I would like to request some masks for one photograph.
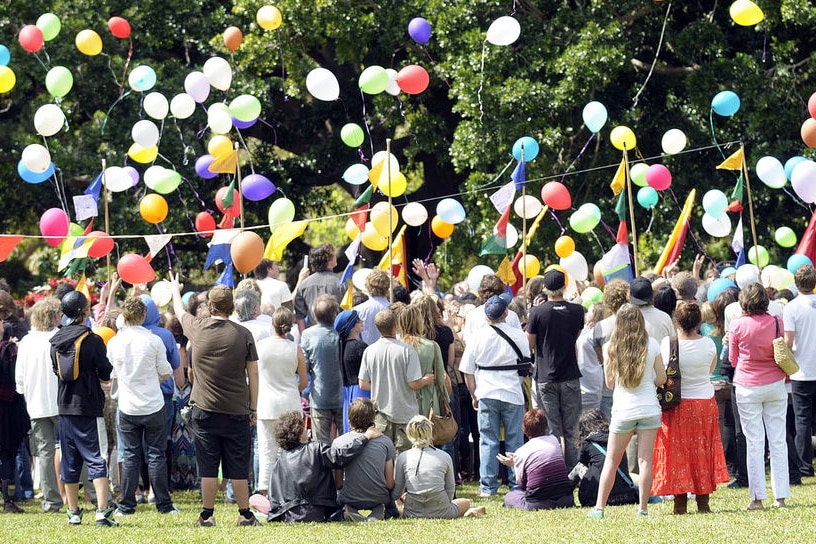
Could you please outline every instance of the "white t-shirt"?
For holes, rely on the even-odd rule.
[[[53,329],[49,331],[40,331],[32,330],[19,341],[15,374],[16,388],[17,392],[24,395],[28,413],[31,419],[37,419],[58,416],[57,396],[58,386],[58,380],[53,371],[50,355],[50,345],[49,340],[58,329]]]
[[[800,294],[785,306],[783,320],[785,332],[795,332],[793,348],[793,352],[800,367],[800,371],[790,376],[791,380],[802,381],[816,381],[816,294],[806,295]]]
[[[710,380],[710,370],[712,361],[717,355],[716,347],[713,341],[708,337],[702,337],[694,340],[678,339],[681,385],[681,399],[711,399],[714,395],[714,390]],[[662,340],[660,346],[664,366],[668,366],[670,354],[670,339],[667,337]]]
[[[164,408],[164,398],[158,376],[172,374],[173,370],[166,358],[166,349],[161,339],[142,326],[127,326],[118,330],[117,334],[108,341],[107,348],[107,356],[114,369],[113,377],[117,378],[118,392],[118,406],[122,413],[133,416],[144,416],[153,414]]]
[[[292,301],[292,294],[285,282],[272,278],[268,277],[257,281],[258,285],[261,290],[261,305],[271,305],[276,309],[281,307],[283,303]]]
[[[578,364],[581,374],[580,382],[582,403],[584,409],[599,408],[602,398],[603,384],[604,380],[603,373],[603,368],[600,364],[593,343],[593,339],[594,329],[585,327],[579,336],[576,346]]]
[[[476,366],[487,367],[518,365],[518,355],[505,339],[489,326],[485,325],[483,329],[466,345],[459,367],[461,373],[474,375],[476,384],[475,395],[477,399],[485,398],[497,400],[517,405],[523,405],[524,401],[520,377],[515,369],[495,371],[491,370],[481,370]],[[530,357],[529,341],[522,330],[506,323],[497,323],[497,327],[510,337],[519,348],[524,356]]]
[[[467,313],[462,331],[463,342],[467,344],[473,340],[481,329],[488,326],[487,319],[484,312],[484,305],[480,305]],[[505,319],[505,323],[514,327],[521,331],[522,329],[520,321],[517,314],[513,311],[508,311]]]
[[[295,343],[288,340],[275,337],[270,337],[260,340],[257,344],[259,380],[257,410],[257,418],[265,420],[276,419],[288,411],[301,411],[301,403],[299,390],[297,347]]]
[[[627,389],[616,382],[613,393],[612,418],[618,421],[628,421],[661,415],[661,408],[657,398],[655,382],[656,374],[654,367],[654,360],[661,350],[658,342],[653,338],[649,337],[644,373],[638,386],[632,389]],[[604,359],[608,361],[608,352],[609,342],[603,345]]]
[[[664,338],[668,336],[675,335],[676,331],[671,318],[668,314],[651,305],[641,306],[639,308],[644,318],[646,331],[649,336],[655,339],[659,342]]]

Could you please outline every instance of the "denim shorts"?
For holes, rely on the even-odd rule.
[[[619,420],[613,416],[609,426],[609,433],[618,433],[618,434],[631,432],[638,429],[643,430],[653,430],[661,428],[661,415],[650,416],[636,419],[624,420]]]

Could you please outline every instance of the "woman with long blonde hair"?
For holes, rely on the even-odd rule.
[[[658,342],[647,335],[643,316],[637,306],[627,303],[620,307],[610,341],[603,346],[605,366],[604,373],[607,386],[614,391],[608,450],[601,475],[596,506],[589,512],[589,517],[599,519],[603,517],[604,509],[615,480],[616,471],[632,435],[636,434],[638,438],[638,462],[640,470],[639,503],[638,516],[648,515],[647,507],[652,485],[653,475],[652,461],[655,439],[661,424],[661,410],[654,388],[666,382],[666,375]]]
[[[429,339],[427,330],[428,326],[418,305],[411,304],[405,307],[398,317],[398,326],[402,341],[414,347],[418,354],[423,375],[430,373],[435,373],[435,382],[416,391],[420,415],[428,416],[432,406],[436,414],[440,414],[439,390],[443,391],[449,401],[445,380],[446,374],[440,347],[435,341]]]

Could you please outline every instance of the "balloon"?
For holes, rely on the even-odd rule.
[[[175,118],[180,119],[188,119],[194,112],[196,103],[192,96],[186,93],[180,93],[173,97],[170,103],[170,111]]]
[[[816,119],[812,118],[808,118],[802,124],[800,133],[803,141],[808,147],[812,148],[816,148]]]
[[[603,292],[598,288],[594,286],[589,286],[581,292],[581,303],[584,308],[588,310],[593,304],[602,302],[603,296]]]
[[[168,213],[168,205],[165,199],[161,195],[153,193],[146,194],[140,201],[139,206],[140,214],[147,223],[156,224],[161,223],[166,217]]]
[[[389,68],[385,70],[389,77],[389,82],[385,89],[386,93],[387,93],[393,96],[398,96],[401,91],[396,79],[399,73],[393,69]]]
[[[195,163],[195,170],[198,176],[204,179],[211,179],[219,175],[210,171],[209,167],[212,163],[214,159],[213,155],[205,154],[198,158]]]
[[[732,280],[725,277],[719,277],[712,281],[707,290],[707,298],[708,302],[713,302],[719,294],[730,288],[736,288],[737,286]]]
[[[556,254],[561,258],[565,258],[572,254],[575,250],[575,242],[570,236],[566,235],[562,235],[555,241],[554,247]]]
[[[436,215],[444,222],[453,225],[463,222],[466,218],[466,213],[461,203],[453,198],[444,198],[437,203],[436,210]]]
[[[375,65],[367,68],[363,71],[359,77],[358,84],[359,87],[364,93],[374,95],[383,92],[388,85],[389,81],[388,73],[380,66]]]
[[[731,221],[727,214],[723,214],[720,218],[716,218],[705,212],[702,219],[702,225],[705,231],[711,236],[719,238],[727,236],[731,231]]]
[[[114,249],[114,239],[107,233],[103,231],[91,231],[88,235],[88,239],[94,239],[88,250],[88,256],[94,258],[99,258],[107,255]]]
[[[369,171],[368,167],[363,164],[354,164],[346,169],[342,176],[343,180],[352,185],[360,185],[368,181],[368,177]]]
[[[69,233],[70,221],[65,211],[60,208],[50,208],[43,213],[40,218],[39,225],[41,234],[46,237],[45,239],[48,244],[53,247],[57,247]]]
[[[179,185],[181,181],[180,174],[174,170],[162,167],[162,166],[155,165],[150,167],[145,171],[144,178],[145,185],[157,192],[161,194],[167,194],[175,190]]]
[[[486,40],[494,45],[501,46],[511,45],[519,38],[521,30],[520,25],[517,20],[509,16],[502,16],[492,22],[487,32]]]
[[[367,222],[361,236],[361,243],[367,248],[373,251],[381,251],[386,249],[388,245],[388,238],[380,233],[371,222]]]
[[[197,103],[203,103],[208,98],[210,91],[210,82],[202,72],[194,71],[186,76],[184,83],[185,92]]]
[[[571,196],[568,189],[561,182],[552,181],[545,184],[541,190],[541,199],[544,204],[555,210],[566,210],[570,208],[572,204]]]
[[[151,120],[140,120],[135,123],[132,129],[132,138],[136,143],[145,148],[150,148],[157,145],[160,136],[158,127]]]
[[[251,174],[242,179],[242,190],[244,197],[251,201],[260,201],[266,198],[275,192],[276,186],[265,176],[258,174]]]
[[[59,18],[53,13],[44,13],[36,20],[36,27],[40,29],[43,35],[43,41],[51,41],[58,35],[61,29],[61,23]]]
[[[743,26],[753,26],[761,22],[764,18],[764,14],[759,6],[750,0],[737,0],[729,7],[729,13],[736,24]]]
[[[661,164],[655,164],[648,167],[646,174],[646,180],[649,186],[660,192],[669,188],[672,180],[671,173],[667,167]]]
[[[140,65],[132,70],[128,78],[129,85],[135,90],[139,92],[144,92],[150,90],[155,86],[157,79],[156,73],[150,66],[144,65]]]
[[[797,237],[794,231],[790,227],[784,226],[775,230],[774,237],[775,241],[782,247],[788,248],[796,245],[797,241]]]
[[[360,231],[353,218],[349,217],[347,220],[344,228],[346,233],[350,239],[350,240],[354,241],[360,233]]]
[[[750,264],[743,264],[737,268],[734,278],[738,288],[743,289],[746,285],[759,281],[759,271],[756,265]]]
[[[170,281],[162,280],[153,284],[150,291],[150,295],[158,307],[162,307],[168,304],[172,299],[172,291]]]
[[[21,162],[26,168],[35,173],[44,173],[48,168],[51,163],[51,159],[50,154],[47,148],[40,144],[30,144],[24,148],[21,157]]]
[[[144,111],[152,118],[158,120],[163,120],[168,115],[169,109],[169,103],[166,97],[162,94],[158,92],[153,92],[145,96],[143,103]]]
[[[540,272],[541,266],[539,259],[533,255],[528,254],[523,256],[519,264],[519,269],[524,276],[528,279],[536,276]]]
[[[3,65],[0,68],[0,94],[6,93],[10,91],[15,86],[16,82],[16,76],[13,70],[7,66]]]
[[[494,272],[491,268],[485,265],[476,265],[471,269],[467,275],[467,283],[471,292],[477,292],[482,279],[486,275],[493,274]]]
[[[428,213],[426,208],[420,203],[412,202],[404,205],[402,212],[402,218],[404,222],[410,226],[419,226],[425,223],[428,218]]]
[[[243,35],[242,31],[238,28],[234,26],[229,26],[231,27],[226,28],[223,35],[223,40],[225,45],[230,52],[236,51],[240,46],[243,40]]]
[[[593,267],[593,277],[596,284],[602,288],[605,284],[605,279],[603,275],[602,268],[602,261],[597,261]]]
[[[505,238],[506,248],[512,248],[517,244],[519,240],[519,234],[517,229],[513,225],[508,223],[506,226]],[[493,232],[494,235],[498,235],[498,228],[494,225]]]
[[[9,49],[4,45],[0,44],[0,66],[7,66],[11,60],[11,55]]]
[[[741,104],[739,96],[732,91],[726,90],[719,93],[712,98],[711,107],[715,114],[726,117],[734,115],[739,109]]]
[[[804,201],[808,203],[812,203],[816,202],[816,162],[810,160],[806,160],[798,163],[793,170],[791,177],[791,185],[798,196]]]
[[[257,123],[257,118],[249,121],[241,121],[237,119],[232,115],[232,123],[233,127],[238,128],[236,129],[243,130],[249,128]]]
[[[233,128],[232,119],[229,113],[227,106],[220,102],[215,102],[208,108],[207,117],[207,124],[211,131],[216,134],[226,134]]]
[[[384,151],[376,152],[371,160],[372,170],[369,171],[369,181],[376,185],[385,183],[388,179],[389,171],[391,176],[393,176],[400,172],[399,160],[392,154],[388,154]],[[387,157],[389,161],[387,165],[383,164],[379,171],[379,175],[376,167],[385,161]]]
[[[214,88],[222,91],[226,91],[230,89],[232,78],[232,69],[228,61],[220,57],[210,57],[204,64],[202,69],[203,73],[210,85]]]
[[[51,96],[58,98],[64,97],[73,87],[73,77],[69,69],[62,66],[55,66],[49,70],[46,76],[46,88]]]
[[[514,158],[519,161],[522,159],[522,147],[524,151],[524,158],[525,162],[533,161],[538,156],[539,150],[539,144],[533,137],[525,136],[518,139],[513,145],[512,152]]]
[[[795,274],[799,267],[804,265],[813,266],[811,259],[807,256],[802,254],[793,254],[788,260],[786,264],[786,268],[791,274]]]
[[[770,156],[764,156],[757,161],[755,169],[758,177],[766,186],[776,189],[782,188],[787,184],[787,179],[784,167],[780,161],[774,157]]]
[[[812,118],[816,118],[816,91],[810,97],[808,101],[808,110]],[[2,59],[2,52],[0,52],[0,64],[3,64]]]
[[[661,145],[664,152],[669,155],[677,154],[683,151],[687,144],[687,138],[681,129],[669,129],[662,137]]]
[[[431,223],[431,230],[438,238],[445,239],[451,236],[454,230],[454,225],[445,222],[438,216],[434,216]]]
[[[576,232],[581,233],[588,233],[596,227],[600,221],[601,215],[599,208],[593,203],[585,203],[576,211],[570,216],[569,220],[571,228]]]
[[[195,220],[195,228],[198,233],[205,237],[211,237],[216,228],[216,223],[214,218],[211,213],[204,211],[197,213]]]
[[[352,276],[352,283],[354,287],[363,292],[367,292],[366,283],[367,278],[371,274],[372,270],[371,268],[361,268],[354,272]]]
[[[105,169],[103,177],[103,182],[109,192],[121,192],[129,189],[133,186],[132,179],[129,174],[124,168],[116,166],[112,166]]]
[[[419,94],[426,90],[429,85],[429,75],[424,67],[417,65],[409,65],[399,70],[396,80],[398,87],[407,93],[412,95]],[[389,85],[387,81],[383,91]],[[384,75],[388,76],[387,71]]]
[[[646,174],[649,168],[649,165],[643,162],[638,162],[631,166],[630,171],[630,176],[633,183],[638,186],[643,187],[649,186],[646,179]]]
[[[86,29],[81,31],[76,35],[75,44],[78,50],[82,53],[88,56],[95,56],[100,54],[102,50],[102,44],[101,37],[94,30]]]
[[[358,147],[364,142],[365,136],[362,128],[357,123],[348,123],[341,128],[341,139],[345,145],[353,148]]]
[[[760,276],[760,278],[764,286],[768,287],[772,287],[777,290],[781,290],[791,287],[794,283],[794,275],[784,268],[774,265],[770,265],[762,269]]]
[[[606,107],[601,103],[597,101],[590,101],[584,108],[582,112],[583,121],[589,130],[593,133],[598,133],[606,123],[608,118],[608,113]]]
[[[716,219],[718,219],[726,213],[729,203],[728,198],[722,191],[715,189],[706,192],[703,198],[703,207],[706,213]]]
[[[615,148],[619,150],[631,150],[635,148],[637,142],[635,134],[629,127],[623,126],[617,126],[610,132],[610,141]]]
[[[260,115],[262,107],[260,101],[254,96],[247,94],[236,97],[229,105],[229,113],[240,121],[247,122],[257,119]]]
[[[369,215],[369,220],[374,229],[382,236],[388,237],[390,233],[394,231],[398,223],[399,217],[396,209],[393,205],[389,205],[388,202],[383,201],[375,204],[371,209]]]
[[[136,143],[135,143],[130,146],[127,153],[129,157],[138,163],[143,164],[147,164],[152,162],[158,157],[158,147],[155,146],[148,148],[143,147]]]
[[[788,180],[792,180],[792,173],[794,169],[800,162],[808,160],[806,157],[800,156],[796,156],[789,158],[786,162],[784,166],[785,174]]]
[[[424,17],[415,17],[408,23],[408,34],[413,40],[419,44],[424,44],[428,42],[431,36],[432,32],[430,23]]]
[[[295,216],[295,207],[293,202],[286,198],[279,198],[271,203],[268,213],[268,221],[271,229],[273,230],[276,226],[292,222]]]
[[[659,200],[659,196],[657,192],[654,188],[647,186],[639,189],[637,195],[637,201],[639,205],[646,209],[650,209],[654,208],[657,204]]]
[[[223,213],[231,213],[235,218],[239,214],[240,208],[240,201],[241,195],[237,190],[233,189],[232,192],[232,204],[228,206],[223,202],[227,194],[229,187],[225,186],[218,189],[215,196],[215,203],[217,208]]]
[[[20,161],[18,161],[17,169],[19,177],[28,183],[36,184],[44,182],[52,176],[55,171],[55,167],[53,163],[50,163],[46,170],[41,173],[35,173],[30,170]]]
[[[520,217],[524,219],[531,219],[536,217],[541,211],[543,207],[540,201],[531,195],[525,195],[516,199],[514,205],[514,212]]]
[[[214,157],[220,157],[234,150],[233,142],[226,136],[222,135],[215,135],[208,141],[208,153]]]
[[[258,9],[256,16],[256,21],[261,28],[265,30],[274,30],[281,26],[282,20],[282,15],[280,11],[276,6],[266,5]]]
[[[155,272],[148,261],[140,255],[133,253],[124,255],[120,258],[117,264],[117,271],[122,280],[131,284],[136,284],[147,283],[153,280],[156,276]]]
[[[44,36],[41,29],[34,25],[26,25],[21,28],[18,36],[18,40],[22,48],[28,52],[33,53],[37,52],[42,48],[44,41]]]
[[[123,173],[126,173],[130,177],[131,181],[131,186],[134,187],[138,184],[140,177],[139,172],[134,168],[130,166],[127,166],[122,168]]]
[[[377,188],[385,195],[393,198],[398,197],[403,195],[407,189],[407,180],[404,174],[398,172],[392,175],[390,180],[387,179],[387,174],[385,175],[386,179],[380,181]]]
[[[569,274],[575,281],[586,281],[588,274],[588,265],[584,256],[579,251],[575,251],[570,255],[559,260],[560,264]]]
[[[763,245],[757,245],[752,247],[748,250],[747,255],[748,261],[752,264],[756,265],[761,268],[767,266],[770,261],[770,257],[768,251]]]
[[[107,21],[107,26],[114,37],[122,39],[130,38],[131,33],[131,27],[128,21],[122,17],[114,16]]]
[[[306,78],[306,85],[308,92],[317,99],[323,101],[333,101],[339,99],[339,84],[335,75],[327,69],[323,68],[315,68],[309,72]]]
[[[38,134],[47,137],[53,136],[62,130],[65,122],[65,116],[60,107],[54,104],[46,104],[37,109],[34,118],[34,126]]]
[[[91,330],[102,339],[104,344],[107,345],[110,339],[114,337],[116,333],[112,328],[103,326],[95,327]]]
[[[253,231],[244,231],[235,236],[231,242],[230,253],[234,267],[239,273],[246,274],[252,271],[261,261],[263,257],[265,245],[263,241],[259,235]]]

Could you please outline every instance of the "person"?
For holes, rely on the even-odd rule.
[[[392,495],[394,501],[401,498],[404,505],[402,516],[408,518],[425,518],[450,519],[483,515],[486,510],[484,506],[471,508],[471,500],[463,498],[454,498],[455,490],[455,480],[452,460],[448,454],[434,447],[432,443],[433,427],[431,422],[426,416],[418,415],[411,418],[406,427],[406,433],[413,446],[410,450],[400,453],[397,458],[395,472],[395,483]]]
[[[466,345],[476,339],[481,332],[482,328],[488,326],[484,305],[489,298],[500,295],[506,292],[504,281],[495,274],[487,274],[481,280],[478,289],[478,296],[480,305],[467,312],[464,325],[461,332],[462,338]],[[516,313],[510,312],[506,319],[506,323],[521,330],[521,324]]]
[[[332,295],[319,295],[316,300],[313,308],[315,324],[302,332],[300,344],[305,358],[307,371],[311,379],[309,399],[312,422],[312,430],[317,440],[328,443],[336,436],[334,429],[342,428],[343,384],[339,346],[339,336],[334,327],[334,321],[339,311],[337,299]]]
[[[643,315],[647,334],[651,337],[660,342],[666,337],[675,334],[675,330],[671,317],[664,312],[656,308],[652,305],[653,295],[654,294],[651,282],[647,279],[643,277],[639,277],[632,280],[630,284],[630,303],[638,307]]]
[[[121,304],[125,324],[107,344],[107,356],[113,367],[118,388],[118,419],[122,457],[121,497],[117,509],[117,515],[129,515],[135,513],[137,503],[135,496],[143,453],[147,459],[151,484],[158,512],[164,514],[179,514],[170,497],[166,461],[167,435],[167,417],[161,383],[172,375],[173,370],[166,357],[166,348],[161,339],[143,326],[147,310],[142,298],[130,296]]]
[[[492,327],[487,327],[465,347],[459,369],[462,373],[472,398],[473,407],[478,413],[480,460],[480,497],[490,497],[496,494],[499,487],[499,464],[497,456],[499,452],[500,426],[505,430],[504,440],[507,451],[515,451],[523,445],[522,427],[524,396],[518,367],[518,351],[525,357],[530,357],[529,343],[522,330],[506,323],[508,301],[506,295],[498,296],[494,295],[484,303],[484,313]],[[512,490],[518,486],[514,475],[511,471],[508,475],[508,486]],[[508,339],[501,337],[500,330]]]
[[[794,274],[794,282],[799,294],[784,307],[785,340],[795,355],[800,371],[790,376],[795,420],[795,447],[799,465],[799,469],[803,476],[814,476],[813,462],[812,429],[816,407],[816,296],[813,291],[816,286],[816,269],[809,265],[801,265]]]
[[[570,470],[577,462],[578,420],[582,407],[580,381],[581,373],[577,362],[576,344],[584,323],[584,310],[580,305],[565,301],[563,296],[566,285],[566,274],[556,269],[545,272],[543,292],[549,300],[531,309],[526,332],[530,347],[535,350],[536,365],[533,375],[538,403],[546,414],[551,433],[560,439],[564,453],[564,460]]]
[[[308,326],[313,326],[316,322],[313,310],[313,306],[318,297],[325,294],[333,295],[337,301],[341,300],[345,292],[338,282],[338,278],[332,271],[337,265],[337,259],[334,246],[330,244],[323,244],[314,248],[309,252],[308,261],[311,274],[296,286],[294,298],[294,310],[300,334],[306,329],[308,320]]]
[[[688,271],[680,271],[671,279],[671,286],[675,292],[678,302],[692,302],[696,301],[696,296],[698,288],[698,279],[699,275]],[[698,255],[695,259],[695,266],[702,256]]]
[[[655,473],[653,491],[658,496],[674,495],[673,513],[683,515],[687,510],[687,493],[694,493],[699,513],[710,513],[709,498],[719,483],[728,483],[729,477],[724,457],[718,422],[719,413],[714,396],[714,390],[709,377],[719,361],[714,341],[698,332],[702,320],[700,307],[695,301],[679,304],[675,312],[674,322],[677,326],[677,345],[681,384],[681,401],[676,408],[663,412],[662,425],[657,434],[654,457]],[[661,356],[666,363],[670,360],[671,337],[661,341]]]
[[[773,506],[782,507],[791,494],[788,470],[788,456],[785,433],[786,429],[787,395],[785,388],[786,375],[774,361],[772,341],[776,336],[777,324],[780,334],[785,329],[781,318],[768,314],[769,300],[763,285],[749,282],[740,292],[738,300],[744,314],[732,321],[728,332],[729,340],[729,357],[732,365],[735,369],[734,378],[737,405],[747,448],[746,456],[749,490],[751,498],[746,510],[763,509],[763,500],[767,498],[765,479],[765,444],[766,436],[770,453],[771,485],[775,499]]]
[[[373,344],[380,336],[374,322],[377,313],[391,305],[388,297],[391,281],[388,274],[382,270],[374,269],[368,275],[365,280],[365,286],[368,293],[369,299],[351,308],[356,311],[363,324],[363,331],[361,335],[361,340],[367,345]]]
[[[261,307],[270,307],[272,311],[281,307],[285,306],[292,310],[293,308],[293,297],[288,285],[279,279],[280,271],[278,262],[263,258],[254,270],[254,275],[261,290]]]
[[[259,464],[257,490],[263,494],[267,491],[272,467],[278,454],[278,449],[274,434],[275,423],[283,414],[301,409],[300,393],[307,387],[308,379],[304,355],[300,347],[287,338],[294,322],[292,313],[286,306],[276,309],[272,317],[273,323],[273,335],[257,343],[259,382],[257,413],[258,420],[257,425]]]
[[[612,418],[610,424],[609,448],[602,471],[596,504],[589,514],[591,518],[599,519],[603,517],[606,504],[616,478],[616,472],[631,437],[636,434],[638,438],[638,462],[640,470],[638,516],[648,516],[648,503],[652,485],[653,473],[652,461],[655,438],[661,423],[661,410],[654,388],[666,382],[666,373],[659,350],[659,344],[647,334],[644,318],[639,308],[627,302],[618,310],[615,328],[608,344],[604,345],[604,373],[607,386],[613,390]]]
[[[670,317],[673,317],[673,314],[677,306],[678,299],[675,291],[668,283],[660,286],[654,291],[653,303],[653,307],[665,313]]]
[[[97,500],[95,522],[97,526],[115,527],[120,525],[114,518],[114,507],[109,504],[109,484],[107,464],[100,448],[100,437],[96,419],[103,417],[105,400],[102,384],[108,385],[113,368],[106,356],[106,347],[102,339],[83,324],[91,313],[87,297],[79,291],[69,291],[61,300],[61,328],[49,339],[53,373],[59,378],[57,396],[59,416],[59,434],[61,457],[60,477],[64,484],[68,506],[67,515],[69,525],[79,525],[82,521],[83,513],[78,504],[79,479],[83,461],[87,467],[88,477],[93,483]]]
[[[595,409],[599,409],[602,401],[603,375],[603,370],[592,342],[595,324],[603,318],[603,303],[594,303],[588,308],[584,317],[584,327],[579,335],[576,344],[577,360],[581,376],[580,380],[581,394],[581,413]]]
[[[29,330],[27,325],[23,319],[18,315],[19,308],[16,302],[9,292],[0,289],[0,319],[3,323],[3,333],[2,340],[21,340],[27,335]]]
[[[629,294],[629,284],[621,279],[613,279],[606,284],[603,292],[604,318],[599,321],[593,329],[592,345],[596,352],[599,362],[604,365],[603,345],[609,342],[615,326],[617,312],[622,305],[627,302]],[[602,388],[601,411],[607,418],[611,418],[611,411],[613,394],[603,379]]]
[[[64,503],[58,485],[55,464],[55,445],[58,434],[58,411],[57,398],[58,380],[52,371],[49,340],[56,333],[60,304],[58,300],[52,297],[47,297],[34,304],[30,312],[31,331],[17,343],[18,350],[15,377],[17,392],[24,396],[28,413],[31,419],[31,432],[30,439],[40,477],[41,505],[44,512],[59,513]]]
[[[341,470],[336,473],[337,482],[340,487],[337,499],[338,503],[343,509],[344,519],[348,521],[371,521],[384,519],[386,508],[391,502],[391,491],[394,487],[394,467],[396,456],[396,450],[391,440],[383,435],[370,440],[362,451]],[[376,407],[369,398],[355,398],[349,408],[350,431],[336,438],[332,445],[333,449],[344,450],[368,429],[374,426]],[[366,517],[359,513],[360,509],[370,510],[370,514]]]
[[[261,315],[261,300],[259,294],[253,290],[245,289],[235,291],[233,301],[235,309],[235,315],[230,318],[234,320],[250,331],[256,344],[261,340],[272,335],[272,329],[269,317],[264,315],[265,319],[260,319]]]
[[[16,458],[30,427],[30,422],[23,395],[16,391],[16,378],[17,346],[15,342],[10,340],[0,340],[0,480],[2,480],[3,513],[23,513],[23,509],[16,504]],[[4,323],[4,319],[0,319],[0,326]]]
[[[547,435],[548,427],[546,415],[543,410],[535,409],[525,413],[522,423],[522,429],[528,440],[525,444],[514,452],[509,452],[505,455],[499,454],[498,458],[502,464],[513,468],[520,489],[510,491],[504,497],[504,507],[526,510],[565,508],[574,506],[573,486],[568,476],[560,442],[554,435]]]
[[[400,314],[398,320],[398,327],[403,341],[416,350],[419,357],[422,374],[431,374],[435,377],[432,383],[416,391],[419,413],[428,416],[432,407],[435,414],[440,414],[440,395],[444,396],[445,400],[449,401],[446,379],[446,375],[440,347],[436,342],[427,338],[427,325],[418,306],[411,303]]]
[[[370,392],[360,389],[358,376],[363,354],[368,345],[360,339],[363,328],[363,323],[355,309],[341,311],[334,320],[334,328],[338,333],[340,341],[340,351],[341,367],[344,387],[343,392],[343,430],[345,434],[351,430],[348,415],[348,410],[352,401],[357,398],[370,398]]]
[[[238,526],[254,526],[261,525],[249,509],[248,477],[250,472],[251,426],[255,424],[258,388],[258,376],[256,347],[250,331],[228,319],[234,308],[231,289],[223,285],[215,285],[207,294],[208,317],[197,317],[188,313],[182,301],[178,276],[174,275],[171,279],[173,306],[191,346],[191,364],[189,371],[192,377],[193,387],[190,401],[198,472],[201,480],[202,510],[194,525],[201,527],[215,527],[214,510],[220,464],[223,478],[232,480],[234,496],[239,508]]]

